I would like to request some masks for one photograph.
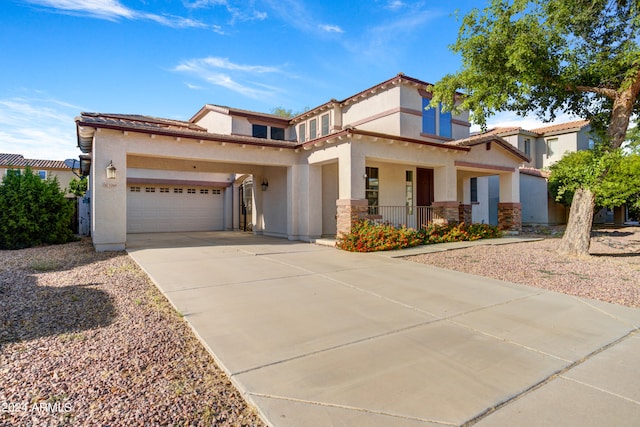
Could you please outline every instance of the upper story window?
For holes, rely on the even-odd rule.
[[[19,169],[7,169],[6,171],[6,175],[9,176],[14,176],[12,175],[19,176],[21,175],[21,170]]]
[[[428,108],[430,104],[430,100],[427,98],[422,98],[422,133],[430,135],[436,135],[447,138],[452,138],[452,116],[451,112],[442,112],[439,104],[436,108]]]
[[[558,138],[547,139],[547,158],[551,157],[559,151],[558,148]]]
[[[531,155],[530,138],[529,140],[528,138],[524,140],[524,153],[529,156]]]
[[[306,123],[301,123],[298,128],[298,141],[301,142],[305,142],[306,140]]]
[[[275,127],[271,127],[270,130],[271,135],[271,139],[276,140],[284,140],[285,138],[285,129],[283,128]]]
[[[43,170],[39,170],[38,173],[38,177],[39,175],[40,179],[45,180],[47,179],[47,171]]]
[[[309,139],[312,140],[316,138],[317,136],[317,119],[311,119],[309,123]]]
[[[324,114],[326,115],[321,116],[321,136],[325,136],[329,134],[329,114]]]
[[[252,124],[252,136],[258,138],[267,138],[267,126],[263,125]]]

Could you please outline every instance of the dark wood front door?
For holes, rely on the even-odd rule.
[[[417,206],[431,206],[434,200],[434,173],[433,169],[417,168],[416,181],[416,200]]]

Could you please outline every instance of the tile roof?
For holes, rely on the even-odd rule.
[[[581,129],[590,124],[590,120],[579,120],[577,121],[567,122],[554,125],[537,128],[531,130],[534,132],[539,134],[543,134],[560,131],[574,129]]]
[[[0,153],[0,166],[24,167],[29,166],[33,168],[44,169],[69,169],[64,163],[63,161],[53,160],[31,159],[25,159],[22,155],[18,154]]]
[[[100,128],[144,133],[152,135],[158,135],[199,139],[205,141],[211,141],[285,148],[294,148],[299,145],[297,141],[276,140],[236,135],[226,135],[210,133],[204,128],[190,122],[135,115],[92,113],[84,112],[75,120],[78,128],[79,146],[83,152],[87,153],[92,150],[92,133],[91,128]],[[82,128],[90,128],[86,130]]]
[[[484,134],[479,134],[473,135],[468,138],[451,141],[445,144],[449,145],[467,147],[471,147],[477,145],[495,142],[516,156],[527,162],[531,160],[525,153],[521,151],[499,136],[500,135],[483,133]]]

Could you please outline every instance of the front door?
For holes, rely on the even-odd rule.
[[[418,227],[421,227],[429,223],[432,219],[429,212],[431,210],[423,208],[424,207],[431,206],[434,200],[434,173],[433,169],[417,168],[416,179],[416,203],[418,207],[416,211],[417,218],[416,218]]]
[[[416,200],[417,206],[431,206],[434,200],[434,173],[433,169],[417,168],[416,181],[417,179],[416,192]]]

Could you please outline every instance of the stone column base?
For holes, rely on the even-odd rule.
[[[504,231],[519,232],[522,228],[522,222],[521,203],[506,202],[508,203],[498,203],[498,227]]]
[[[337,211],[337,235],[350,233],[352,227],[356,222],[365,218],[368,212],[368,201],[365,199],[339,199],[336,201]]]
[[[459,207],[459,222],[467,224],[471,224],[472,222],[472,205],[470,204],[460,204]]]
[[[460,220],[460,210],[459,206],[460,204],[456,201],[442,201],[438,202],[432,202],[433,212],[433,223],[438,224],[458,223]]]

